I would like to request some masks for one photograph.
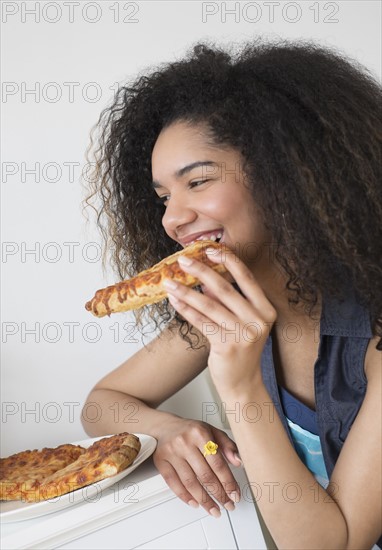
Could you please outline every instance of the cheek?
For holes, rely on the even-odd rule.
[[[233,219],[237,218],[237,214],[241,212],[243,208],[243,203],[238,199],[237,194],[232,194],[228,188],[224,189],[222,185],[222,189],[217,193],[211,193],[208,197],[204,197],[203,202],[203,210],[204,214],[222,223],[223,224]]]
[[[204,203],[203,211],[204,215],[216,220],[223,224],[224,224],[231,220],[235,215],[237,211],[234,207],[228,207],[224,204],[217,200],[213,201],[209,201]]]

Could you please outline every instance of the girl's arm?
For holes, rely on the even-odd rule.
[[[231,428],[260,510],[271,534],[279,548],[308,549],[328,548],[342,550],[370,549],[381,533],[381,353],[371,349],[375,342],[371,343],[366,365],[368,388],[364,402],[342,450],[327,491],[322,488],[299,458],[288,438],[277,414],[270,406],[271,398],[262,380],[260,361],[265,342],[276,317],[276,312],[245,265],[232,255],[225,257],[226,265],[243,292],[244,297],[238,293],[221,277],[204,265],[196,262],[183,268],[199,278],[207,289],[213,289],[213,295],[202,295],[180,285],[175,288],[169,284],[170,300],[179,312],[199,330],[207,335],[210,342],[210,353],[208,363],[213,380],[227,410],[242,409],[256,402],[258,422],[247,421],[245,414],[237,415],[239,420],[231,423]],[[246,338],[236,338],[236,334],[245,334]]]
[[[291,444],[276,412],[271,410],[269,406],[271,399],[260,377],[254,391],[228,392],[219,394],[230,411],[238,402],[242,408],[255,400],[262,412],[257,411],[258,422],[254,423],[243,421],[230,425],[250,482],[254,483],[254,491],[258,506],[276,544],[279,548],[308,549],[322,548],[348,550],[370,549],[382,533],[381,477],[382,465],[381,436],[382,432],[381,413],[382,375],[381,352],[377,352],[369,363],[367,392],[362,406],[343,447],[333,473],[327,491],[322,488],[298,457]]]
[[[241,463],[235,456],[237,448],[234,442],[222,431],[204,422],[188,419],[154,409],[160,404],[179,390],[194,378],[207,366],[208,346],[194,351],[179,335],[177,328],[168,328],[157,338],[96,384],[87,399],[82,412],[82,419],[85,430],[89,435],[94,436],[123,432],[140,433],[151,435],[159,441],[154,456],[154,463],[172,490],[185,502],[194,506],[200,505],[212,515],[220,515],[219,506],[208,493],[207,488],[213,488],[212,493],[217,502],[229,509],[233,507],[231,492],[240,493],[239,488],[228,466],[227,461],[237,466]],[[204,444],[210,440],[217,441],[221,452],[213,457],[214,461],[206,462],[202,453]]]

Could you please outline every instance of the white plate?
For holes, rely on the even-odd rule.
[[[102,496],[102,492],[113,485],[120,480],[131,473],[148,458],[152,455],[156,447],[157,443],[156,439],[148,435],[142,434],[135,434],[140,440],[141,444],[141,448],[133,464],[121,472],[113,476],[76,490],[52,499],[35,503],[30,503],[19,501],[0,501],[0,520],[6,523],[27,520],[58,511],[65,508],[84,501],[93,502],[98,500]],[[82,446],[86,448],[95,442],[101,439],[105,436],[74,442],[73,444]]]

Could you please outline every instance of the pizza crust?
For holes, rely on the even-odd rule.
[[[101,317],[114,313],[137,309],[160,301],[167,297],[167,292],[163,286],[163,281],[169,278],[190,287],[200,284],[199,280],[181,269],[177,260],[182,255],[201,261],[219,273],[224,274],[227,270],[224,265],[212,262],[205,253],[205,248],[213,248],[217,250],[224,250],[223,245],[211,240],[206,241],[198,241],[178,252],[164,259],[149,269],[142,271],[135,277],[97,291],[92,299],[85,304],[85,308],[96,316]]]

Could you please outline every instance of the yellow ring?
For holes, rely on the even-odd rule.
[[[204,452],[203,456],[205,457],[207,455],[214,455],[217,453],[218,445],[212,441],[209,441],[204,445],[203,450],[204,448]]]

